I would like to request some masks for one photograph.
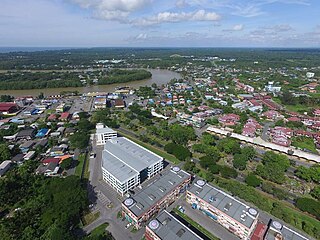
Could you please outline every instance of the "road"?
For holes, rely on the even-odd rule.
[[[274,125],[274,123],[272,122],[265,122],[264,125],[263,130],[261,136],[261,137],[264,141],[268,141],[269,136],[268,135],[268,131],[270,127]]]

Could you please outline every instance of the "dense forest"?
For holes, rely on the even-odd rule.
[[[259,67],[265,68],[272,67],[296,67],[297,65],[301,67],[310,67],[318,65],[320,53],[320,49],[270,49],[230,48],[93,48],[89,49],[79,49],[42,51],[30,52],[22,52],[0,53],[0,69],[7,70],[19,70],[30,69],[37,70],[54,69],[58,70],[63,69],[86,69],[90,67],[98,66],[97,60],[110,60],[115,59],[122,60],[116,67],[125,67],[129,64],[137,64],[145,66],[165,68],[170,67],[176,64],[185,64],[191,60],[190,55],[199,58],[213,56],[217,56],[223,59],[237,59],[231,64],[240,67],[245,67],[252,66],[253,61],[260,61]],[[204,65],[210,65],[210,62],[204,62],[200,60],[193,60],[194,64],[198,62]],[[230,64],[230,61],[220,62],[223,64]],[[171,57],[174,55],[179,57]]]
[[[46,178],[42,176],[34,175],[33,172],[37,165],[36,161],[31,160],[20,167],[9,172],[6,177],[0,179],[0,233],[1,239],[9,240],[14,239],[78,239],[71,230],[76,229],[83,210],[85,210],[87,205],[87,196],[85,187],[78,177],[72,176],[65,178]]]
[[[36,89],[54,88],[71,87],[81,87],[88,84],[93,84],[93,79],[97,79],[99,85],[103,85],[115,83],[121,83],[140,80],[151,78],[152,74],[146,70],[138,69],[126,70],[116,69],[108,70],[81,72],[57,72],[53,71],[49,72],[9,72],[0,74],[0,90],[13,90]],[[83,82],[79,81],[83,79]]]
[[[152,77],[152,75],[149,71],[143,70],[137,69],[139,70],[129,70],[115,69],[110,71],[109,70],[108,74],[100,79],[99,79],[98,83],[99,85],[103,85],[115,83],[121,83],[133,81],[148,79]]]

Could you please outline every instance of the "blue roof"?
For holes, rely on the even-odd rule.
[[[43,137],[48,133],[49,129],[45,128],[41,128],[43,129],[40,129],[36,135],[36,137]]]

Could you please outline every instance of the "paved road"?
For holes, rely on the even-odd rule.
[[[264,141],[268,141],[269,136],[268,135],[268,131],[270,127],[274,125],[274,123],[272,122],[265,122],[264,125],[263,130],[261,136],[261,137]]]

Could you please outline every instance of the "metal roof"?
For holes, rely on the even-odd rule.
[[[105,145],[102,155],[102,167],[104,168],[113,175],[121,182],[123,182],[133,176],[145,169],[163,160],[161,156],[157,155],[150,151],[137,144],[126,138],[122,137],[119,137],[108,140]]]
[[[205,201],[214,207],[235,220],[240,223],[249,228],[250,228],[254,221],[258,216],[257,210],[255,216],[251,215],[249,212],[250,207],[236,199],[230,195],[208,184],[206,184],[200,187],[195,180],[194,183],[188,190],[189,191]]]
[[[165,210],[164,210],[157,216],[155,220],[153,220],[149,223],[149,227],[160,239],[181,240],[197,240],[202,239],[172,215]],[[153,225],[157,227],[152,227],[152,223],[156,223]]]
[[[276,236],[276,235],[280,235],[286,240],[309,240],[309,239],[305,237],[291,229],[287,227],[276,221],[272,221],[270,227],[267,232],[266,237],[265,235],[265,240],[274,240]]]
[[[119,159],[105,151],[103,151],[102,154],[102,159],[103,159],[102,163],[102,167],[105,169],[117,179],[122,183],[131,178],[139,174],[139,172],[128,166],[121,161]]]
[[[133,196],[129,197],[133,199],[133,204],[127,206],[134,215],[139,216],[147,212],[150,208],[156,204],[167,195],[190,177],[188,173],[182,170],[176,171],[176,172],[170,169],[165,171],[153,178],[154,179],[145,186],[143,186],[142,190],[138,192]]]

